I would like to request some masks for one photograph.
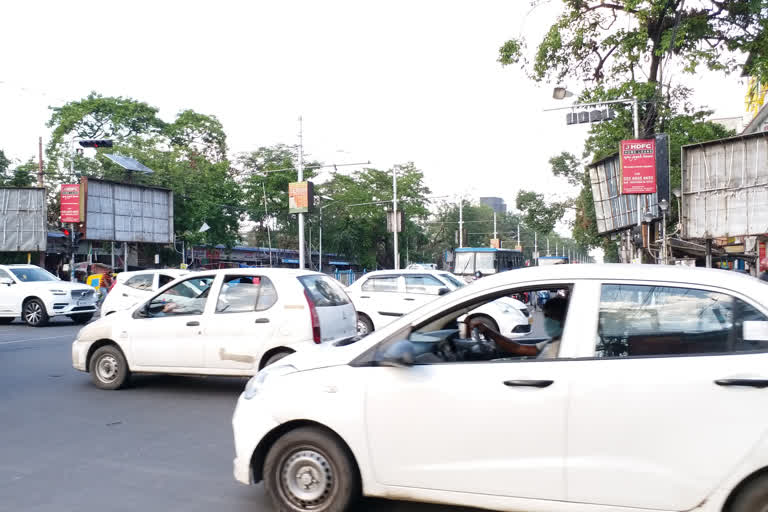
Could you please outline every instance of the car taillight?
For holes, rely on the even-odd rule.
[[[310,312],[312,329],[313,337],[313,341],[317,344],[321,344],[321,332],[319,318],[316,307],[307,290],[305,288],[304,294],[308,303],[309,308]]]

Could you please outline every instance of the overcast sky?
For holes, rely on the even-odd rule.
[[[2,3],[0,14],[4,26],[0,32],[0,146],[10,158],[25,159],[37,154],[37,136],[48,138],[48,106],[85,97],[90,91],[132,97],[158,107],[163,118],[170,121],[182,108],[215,115],[223,122],[233,154],[277,143],[296,144],[299,114],[304,118],[305,149],[313,159],[338,163],[370,160],[376,168],[413,160],[423,171],[434,194],[500,195],[511,205],[521,187],[564,196],[574,191],[550,176],[547,159],[565,149],[579,154],[588,128],[565,125],[565,112],[544,113],[542,109],[563,105],[551,99],[551,85],[530,83],[518,68],[502,68],[496,61],[501,43],[522,33],[536,43],[561,4],[557,0],[531,13],[528,0],[468,2],[436,1],[275,1],[245,2],[145,1],[84,3],[27,1]],[[736,76],[704,75],[695,78],[696,102],[714,108],[718,117],[742,115],[745,86]],[[567,86],[578,91],[578,82]]]

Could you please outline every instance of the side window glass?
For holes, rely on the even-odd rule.
[[[12,280],[11,276],[4,270],[0,269],[0,278],[7,278]]]
[[[363,290],[367,291],[386,292],[398,292],[397,285],[398,276],[383,276],[381,277],[374,277],[369,279],[363,286]]]
[[[161,288],[163,287],[175,279],[173,276],[162,274],[160,274],[159,277],[158,287]]]
[[[151,291],[152,287],[153,274],[140,274],[130,278],[126,281],[125,285],[139,290],[146,291]]]
[[[406,291],[408,293],[423,294],[438,295],[440,288],[445,286],[440,280],[430,275],[405,275]]]
[[[754,335],[761,331],[765,332],[766,317],[750,305],[729,295],[711,291],[672,287],[610,284],[602,287],[596,350],[596,356],[605,358],[660,355],[719,354],[743,351],[768,349],[768,336]]]
[[[183,315],[198,315],[203,313],[210,288],[214,281],[214,276],[201,276],[180,282],[153,298],[148,305],[148,316],[153,317]]]
[[[277,298],[273,285],[268,278],[261,276],[230,275],[225,277],[217,302],[216,313],[233,313],[250,312],[266,310],[276,302]]]

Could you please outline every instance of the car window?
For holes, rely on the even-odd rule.
[[[438,295],[441,288],[448,288],[445,284],[436,278],[430,275],[405,275],[406,291],[408,293]]]
[[[0,279],[3,278],[7,278],[12,280],[13,281],[12,277],[6,271],[2,269],[0,269]]]
[[[449,273],[443,273],[439,275],[443,278],[443,279],[449,283],[449,288],[456,289],[465,286],[466,284],[465,282],[457,278],[453,275]]]
[[[10,271],[16,276],[19,281],[26,282],[57,281],[59,279],[42,268],[32,267],[22,267],[20,268],[11,268]]]
[[[398,288],[397,283],[399,276],[395,275],[390,276],[371,277],[365,282],[364,282],[361,288],[363,291],[388,292],[397,292]]]
[[[160,273],[159,278],[158,288],[162,288],[163,287],[175,279],[175,277],[170,275],[165,274],[161,274]]]
[[[706,290],[661,286],[606,284],[602,286],[595,356],[604,358],[659,355],[719,354],[753,350],[768,350],[768,340],[749,339],[745,335],[745,322],[767,322],[767,318],[746,302],[726,294]]]
[[[203,313],[210,288],[214,281],[214,276],[199,276],[178,283],[152,299],[148,305],[147,314],[151,317],[185,315],[198,315]]]
[[[140,274],[133,276],[126,281],[125,285],[132,288],[144,291],[152,291],[152,286],[153,276],[150,272],[146,274]]]
[[[262,311],[270,308],[277,300],[276,291],[271,281],[267,277],[252,275],[247,276],[239,275],[225,276],[217,302],[216,313],[229,313]]]
[[[298,277],[300,281],[309,295],[310,299],[314,302],[315,307],[324,307],[339,306],[349,304],[349,299],[341,286],[329,277],[322,275],[307,275]]]

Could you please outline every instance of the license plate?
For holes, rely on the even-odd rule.
[[[78,300],[77,303],[78,306],[84,306],[89,304],[89,301],[84,299],[80,299],[82,300]]]

